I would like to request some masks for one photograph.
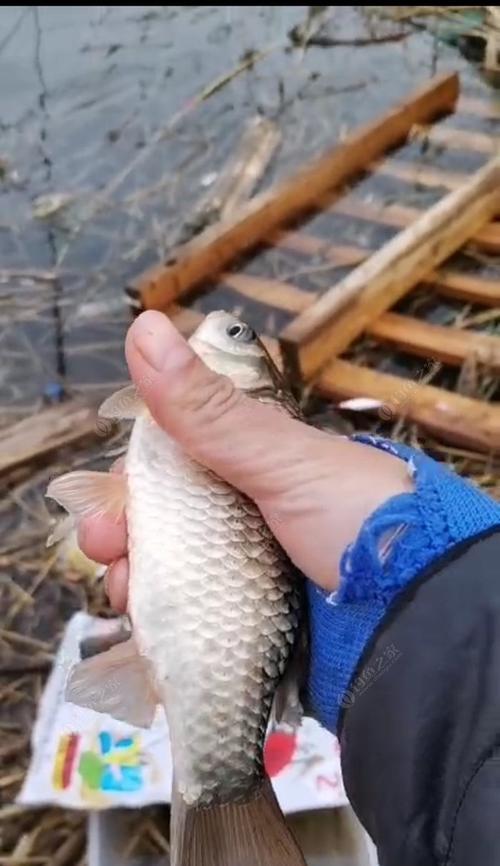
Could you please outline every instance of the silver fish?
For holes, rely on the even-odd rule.
[[[74,472],[52,481],[46,493],[76,516],[101,510],[111,514],[126,513],[130,575],[128,612],[133,630],[133,639],[78,664],[69,677],[67,699],[141,726],[151,725],[158,703],[165,708],[171,736],[174,771],[171,866],[303,866],[304,861],[280,811],[264,769],[263,746],[273,704],[287,684],[290,662],[298,643],[302,603],[302,581],[252,501],[191,458],[154,422],[133,386],[107,398],[100,411],[106,417],[135,417],[123,474]],[[247,324],[224,312],[210,313],[190,339],[191,346],[210,368],[230,377],[236,386],[257,399],[274,402],[293,414],[295,406],[261,341]]]

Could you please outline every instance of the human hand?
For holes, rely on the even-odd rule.
[[[412,490],[412,484],[405,463],[391,454],[316,429],[288,416],[271,405],[257,402],[234,388],[230,380],[211,371],[196,355],[165,315],[148,310],[137,318],[128,331],[125,350],[131,376],[157,423],[193,457],[255,501],[274,534],[297,567],[310,579],[325,589],[333,590],[338,584],[340,559],[346,547],[354,540],[366,518],[391,496]],[[86,556],[108,565],[107,586],[111,602],[118,611],[126,611],[128,571],[126,525],[102,516],[85,518],[79,525],[79,543]]]

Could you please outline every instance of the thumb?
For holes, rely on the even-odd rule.
[[[297,472],[304,461],[304,437],[310,438],[322,433],[291,418],[275,407],[251,399],[235,388],[229,379],[210,370],[196,354],[165,315],[155,311],[146,311],[137,318],[130,328],[126,340],[126,357],[132,378],[157,423],[180,444],[187,453],[256,500],[274,493],[285,493],[295,481],[289,475]]]

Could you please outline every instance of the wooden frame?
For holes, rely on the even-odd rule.
[[[496,157],[460,188],[450,193],[337,284],[300,315],[283,331],[280,340],[288,368],[306,378],[315,376],[332,356],[340,354],[364,331],[369,323],[399,300],[414,286],[425,278],[486,223],[500,211],[500,157]]]
[[[341,186],[366,169],[370,162],[405,140],[415,124],[427,122],[452,111],[458,96],[459,84],[457,74],[446,74],[432,79],[400,104],[375,120],[347,136],[345,140],[314,163],[268,191],[257,196],[241,209],[236,217],[208,229],[184,247],[167,263],[153,268],[127,289],[132,298],[138,297],[145,308],[164,308],[217,271],[225,267],[240,254],[256,246],[272,232],[302,215],[315,206],[327,189]]]
[[[500,164],[498,156],[473,176],[409,163],[385,154],[397,141],[402,144],[408,135],[420,135],[485,154],[490,150],[488,137],[422,126],[452,109],[458,93],[456,76],[445,76],[432,81],[400,106],[357,132],[324,157],[244,206],[232,221],[224,221],[176,252],[171,261],[150,270],[128,288],[131,297],[146,307],[166,309],[184,335],[193,332],[203,315],[178,303],[193,289],[222,285],[243,298],[289,313],[293,319],[277,340],[263,336],[269,351],[279,360],[279,345],[287,367],[321,394],[334,399],[368,395],[382,401],[392,417],[405,417],[448,441],[480,450],[500,451],[500,406],[450,392],[420,380],[407,380],[361,366],[337,357],[363,332],[377,343],[388,343],[408,353],[459,367],[473,359],[495,374],[500,370],[500,339],[471,330],[439,326],[390,311],[391,306],[419,282],[430,290],[451,298],[492,307],[500,307],[500,281],[466,273],[444,263],[451,253],[466,244],[465,252],[500,252],[500,224],[493,219],[500,210]],[[233,259],[256,245],[282,248],[311,263],[311,270],[331,267],[356,268],[323,295],[278,279],[227,269]],[[321,211],[392,226],[403,230],[378,252],[354,244],[334,243],[294,224],[297,217]],[[380,205],[370,197],[369,203],[344,190],[345,183],[361,173],[375,171],[405,183],[434,187],[450,192],[426,212],[402,204]],[[499,104],[461,95],[458,104],[464,112],[481,117],[498,117]]]

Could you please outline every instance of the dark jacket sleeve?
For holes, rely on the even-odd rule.
[[[408,587],[385,617],[366,648],[347,691],[339,727],[345,788],[357,815],[377,846],[380,866],[500,866],[500,533],[499,528],[456,548]]]

